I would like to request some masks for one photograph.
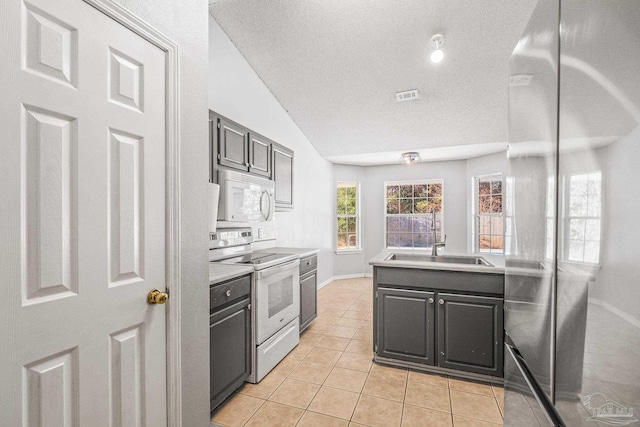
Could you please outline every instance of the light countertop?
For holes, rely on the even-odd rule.
[[[270,247],[272,248],[260,249],[260,251],[265,252],[279,253],[290,254],[297,254],[300,258],[304,258],[319,253],[319,249],[309,248],[303,248],[281,247]]]
[[[406,254],[431,256],[431,251],[401,250],[396,250],[390,249],[384,250],[375,256],[369,261],[369,265],[383,267],[391,267],[453,271],[496,274],[504,274],[505,261],[503,256],[484,254],[458,253],[442,252],[438,256],[455,256],[470,257],[475,256],[482,257],[494,266],[434,262],[422,261],[398,260],[385,260],[390,254]]]
[[[209,263],[209,285],[217,284],[218,283],[254,272],[254,268],[251,266],[236,264]]]

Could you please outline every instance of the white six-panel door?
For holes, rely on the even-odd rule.
[[[153,287],[165,291],[165,53],[81,0],[4,0],[0,9],[3,16],[2,40],[0,135],[3,147],[0,159],[1,231],[0,265],[3,276],[0,285],[0,426],[166,426],[166,344],[165,305],[147,305],[146,296]]]

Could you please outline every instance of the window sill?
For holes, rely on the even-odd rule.
[[[347,255],[360,254],[364,252],[362,249],[350,249],[346,250],[336,250],[335,253],[337,255]]]

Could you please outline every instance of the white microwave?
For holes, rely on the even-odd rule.
[[[226,170],[220,170],[218,174],[218,182],[220,189],[218,212],[218,221],[244,222],[259,222],[272,221],[275,209],[274,190],[274,182],[270,180],[253,176],[243,173]]]

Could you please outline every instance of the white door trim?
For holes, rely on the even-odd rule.
[[[167,346],[167,426],[172,427],[182,427],[181,324],[180,275],[180,155],[179,118],[178,45],[147,23],[143,21],[111,0],[83,0],[88,4],[94,7],[109,17],[159,48],[166,53],[166,121],[166,163],[165,168],[166,192],[166,287],[170,297],[167,304],[166,326]]]

